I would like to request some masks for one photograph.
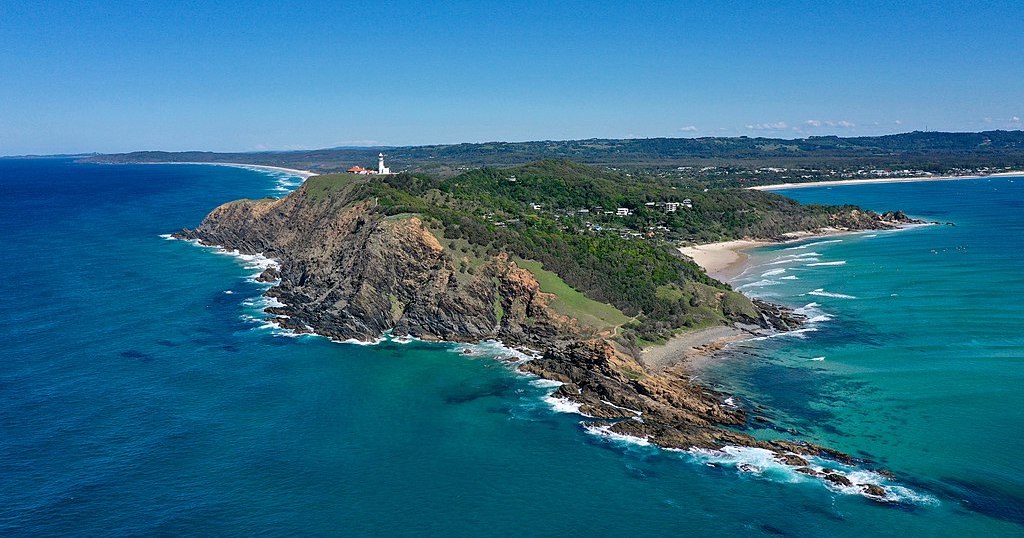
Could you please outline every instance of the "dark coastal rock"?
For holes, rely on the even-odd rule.
[[[314,332],[311,329],[301,322],[289,317],[277,317],[266,320],[276,324],[285,329],[287,329],[300,334],[306,334]]]
[[[263,271],[256,279],[259,282],[274,282],[280,278],[280,274],[279,270],[275,267],[269,267]]]
[[[852,463],[850,456],[813,444],[760,440],[740,431],[749,421],[745,410],[724,404],[725,396],[698,382],[683,368],[654,372],[643,367],[629,347],[550,308],[553,296],[541,291],[537,278],[503,253],[473,259],[473,271],[466,271],[459,254],[446,247],[420,215],[386,215],[376,207],[376,200],[341,196],[312,196],[305,185],[284,198],[232,202],[216,208],[195,230],[182,230],[176,237],[238,250],[248,254],[262,253],[279,261],[279,269],[266,269],[259,279],[277,283],[265,293],[285,305],[265,309],[277,325],[298,332],[312,332],[339,340],[373,340],[385,332],[432,341],[476,342],[493,338],[509,345],[543,350],[541,356],[520,365],[521,371],[564,383],[553,395],[579,404],[581,412],[598,420],[613,433],[645,439],[664,447],[720,449],[729,445],[765,448],[782,461],[806,469],[807,462],[802,456],[821,456]],[[780,306],[754,300],[754,309],[745,308],[743,322],[770,331],[787,331],[799,327],[805,319]],[[883,226],[876,215],[864,221]],[[893,214],[885,225],[903,218]]]
[[[833,213],[829,218],[830,227],[841,230],[867,230],[890,229],[896,228],[910,224],[923,224],[927,222],[911,218],[901,211],[891,211],[880,214],[858,209],[851,209]]]
[[[266,269],[259,280],[281,281],[267,293],[288,305],[272,313],[297,319],[321,334],[332,338],[370,340],[387,331],[431,340],[472,341],[498,339],[512,343],[541,343],[580,333],[574,320],[561,316],[546,306],[552,297],[542,292],[533,274],[516,266],[507,256],[495,256],[470,274],[459,271],[456,261],[418,216],[394,218],[373,211],[374,201],[368,200],[348,205],[312,199],[301,189],[282,199],[246,200],[224,204],[213,211],[197,229],[181,231],[175,236],[234,249],[247,253],[263,253],[280,261],[280,269]]]
[[[880,215],[880,221],[888,223],[894,223],[898,225],[915,224],[923,224],[927,223],[926,221],[912,218],[908,216],[902,211],[889,211]]]
[[[886,492],[884,488],[878,485],[872,484],[862,484],[861,487],[864,493],[871,496],[884,498],[887,496]]]
[[[807,460],[795,454],[780,454],[776,459],[785,464],[795,466],[801,467],[805,467],[809,464]]]
[[[890,471],[883,469],[878,469],[873,471],[884,477],[891,479],[896,479],[896,478],[895,474]]]
[[[791,309],[755,298],[751,300],[760,315],[760,319],[752,320],[748,321],[765,329],[784,332],[794,330],[802,326],[806,321],[806,316],[794,313]]]
[[[846,476],[836,473],[828,473],[824,475],[824,479],[832,483],[842,486],[852,486],[853,484]]]

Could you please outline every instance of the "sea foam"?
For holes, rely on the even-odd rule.
[[[801,307],[794,309],[793,312],[807,317],[806,323],[811,324],[821,323],[832,319],[830,316],[822,311],[819,304],[815,302],[811,302]]]
[[[685,451],[674,451],[684,453],[695,461],[709,466],[734,468],[738,472],[777,482],[786,483],[817,482],[832,491],[843,494],[864,496],[882,502],[921,505],[933,505],[938,503],[935,498],[914,491],[898,484],[876,472],[846,465],[826,458],[802,456],[808,460],[807,467],[819,473],[827,471],[848,478],[854,485],[848,486],[838,485],[819,476],[813,476],[796,471],[797,467],[784,463],[771,451],[762,448],[730,446],[717,450],[700,449],[696,448]],[[883,489],[885,497],[869,495],[865,490],[866,485],[874,485]]]
[[[767,279],[763,279],[758,281],[742,285],[736,288],[736,290],[740,290],[744,289],[762,287],[771,286],[779,284],[779,282],[774,280]]]
[[[781,250],[784,250],[782,251],[800,250],[808,248],[813,246],[829,244],[842,242],[842,239],[834,239],[832,240],[827,240],[812,242],[801,245],[790,247]]]
[[[845,299],[857,299],[857,297],[855,296],[839,293],[829,292],[821,288],[819,288],[814,290],[806,293],[809,295]]]
[[[583,422],[582,425],[585,431],[591,434],[613,441],[626,444],[646,447],[651,445],[650,441],[646,438],[631,436],[618,433],[611,430],[612,425],[604,424],[597,425]]]

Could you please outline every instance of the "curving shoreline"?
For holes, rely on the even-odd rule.
[[[727,282],[739,275],[743,269],[748,257],[743,251],[772,243],[768,241],[749,239],[744,239],[696,245],[678,248],[681,253],[691,258],[695,263],[703,268],[708,275],[720,281]]]
[[[981,179],[1000,177],[1024,176],[1024,171],[1009,171],[990,174],[956,176],[952,175],[940,176],[905,177],[838,180],[833,180],[817,182],[795,183],[787,183],[747,187],[750,190],[782,190],[828,186],[868,184],[903,183],[915,182],[946,181]]]
[[[543,351],[517,369],[561,384],[549,397],[563,401],[584,417],[594,432],[637,439],[666,449],[720,451],[732,446],[764,450],[774,462],[795,467],[799,472],[880,501],[896,501],[883,487],[832,472],[834,465],[813,466],[814,460],[861,466],[873,464],[804,440],[762,440],[745,432],[756,418],[729,397],[698,381],[687,364],[680,364],[688,356],[711,356],[733,338],[756,337],[755,331],[782,332],[798,329],[804,317],[779,306],[753,300],[727,327],[679,334],[689,351],[667,346],[661,348],[662,357],[642,356],[637,348],[581,325],[551,308],[552,295],[542,291],[537,278],[503,253],[496,254],[472,272],[461,276],[454,257],[417,214],[395,219],[376,211],[376,199],[342,197],[325,204],[310,193],[308,183],[287,197],[229,202],[213,210],[196,229],[180,231],[172,236],[279,261],[278,268],[268,267],[256,280],[274,283],[265,294],[281,304],[265,308],[270,323],[299,332],[315,333],[334,340],[376,340],[384,333],[427,340],[469,343],[495,339],[514,349],[535,348]],[[903,215],[877,215],[863,224],[874,229],[893,228]],[[786,236],[795,239],[815,234]]]
[[[203,165],[223,166],[256,170],[275,171],[284,172],[298,176],[305,180],[313,176],[320,174],[307,170],[294,169],[276,166],[238,163],[202,162],[159,162],[150,164],[180,164]]]

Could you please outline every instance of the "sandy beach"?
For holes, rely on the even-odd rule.
[[[715,351],[722,349],[729,343],[748,339],[754,337],[752,333],[736,327],[723,325],[697,330],[684,332],[672,338],[664,344],[650,347],[643,349],[640,359],[644,366],[654,371],[660,371],[681,365],[690,370],[697,370],[712,357]]]
[[[263,170],[280,171],[296,175],[306,179],[312,176],[319,175],[318,173],[306,170],[293,169],[275,166],[237,163],[203,162],[189,162],[175,163],[154,163],[157,164],[189,164],[212,165],[225,166],[243,168]]]
[[[718,280],[726,282],[738,275],[742,271],[747,255],[742,250],[770,244],[766,241],[748,240],[734,240],[730,241],[684,247],[679,248],[681,253],[692,258],[698,265],[705,269],[708,275]]]
[[[1018,176],[1024,176],[1024,171],[1010,171],[984,175],[952,176],[932,176],[887,178],[839,180],[801,183],[788,183],[769,185],[749,187],[750,190],[781,190],[827,186],[866,184],[897,183],[916,182],[961,180],[970,179],[983,179],[995,177]]]
[[[274,166],[239,163],[215,162],[188,162],[168,161],[166,162],[153,162],[131,163],[129,164],[160,165],[203,165],[222,166],[251,169],[283,172],[295,175],[304,179],[321,174],[311,171]]]

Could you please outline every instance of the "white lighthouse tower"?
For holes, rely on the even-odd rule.
[[[378,174],[390,174],[390,170],[387,166],[386,168],[384,162],[384,157],[383,153],[379,153],[378,158]]]

